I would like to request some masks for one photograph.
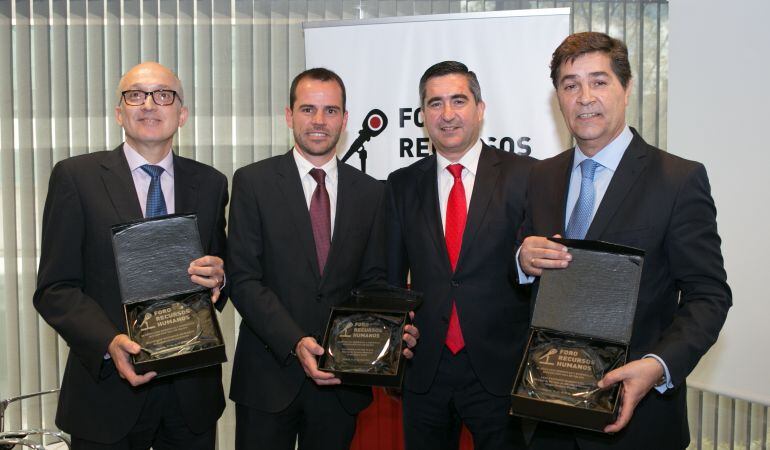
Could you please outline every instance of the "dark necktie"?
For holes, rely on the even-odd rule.
[[[450,191],[447,203],[446,213],[445,238],[447,250],[452,270],[454,272],[458,262],[467,215],[466,198],[464,186],[461,177],[463,166],[459,164],[451,164],[447,168],[454,178],[454,183]],[[465,344],[460,325],[455,300],[452,304],[452,310],[445,342],[450,351],[455,354],[464,348]]]
[[[314,239],[315,243],[319,269],[319,273],[323,274],[330,247],[331,229],[330,199],[325,184],[325,170],[315,168],[310,170],[310,174],[317,183],[317,185],[312,195],[310,205],[310,214]]]
[[[595,197],[594,176],[599,163],[591,159],[587,159],[580,163],[582,177],[579,195],[576,203],[569,220],[565,234],[568,239],[584,239],[591,222],[594,207]]]
[[[165,199],[161,187],[160,178],[164,170],[162,167],[155,165],[150,165],[148,164],[141,166],[141,169],[149,175],[151,176],[151,180],[147,195],[146,210],[145,217],[149,218],[168,214],[167,213]]]

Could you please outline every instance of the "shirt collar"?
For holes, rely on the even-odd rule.
[[[292,154],[299,170],[300,176],[303,177],[309,174],[310,170],[316,167],[311,163],[293,146]],[[336,181],[338,170],[338,164],[337,159],[335,156],[322,166],[317,168],[324,170],[326,176],[332,182]]]
[[[482,148],[482,141],[478,140],[460,159],[457,163],[462,165],[466,169],[475,176]],[[438,169],[439,174],[451,164],[455,164],[443,156],[438,152],[436,152]]]
[[[151,164],[140,154],[126,142],[124,142],[123,147],[124,154],[127,160],[129,167],[132,172],[144,165]],[[173,151],[169,151],[167,155],[159,162],[155,165],[162,167],[172,178],[174,176]]]
[[[615,172],[625,151],[633,139],[633,135],[627,124],[621,133],[605,147],[598,152],[591,158],[605,168],[609,169],[613,172]],[[576,145],[575,149],[572,169],[575,170],[584,160],[589,159]]]

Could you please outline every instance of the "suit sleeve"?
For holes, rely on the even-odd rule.
[[[226,263],[227,259],[227,241],[225,229],[226,228],[225,209],[228,202],[228,198],[227,181],[226,177],[222,176],[219,191],[216,196],[217,206],[215,210],[216,217],[214,223],[212,240],[208,252],[211,255],[220,257],[225,263],[225,272],[227,269]],[[221,312],[226,304],[230,291],[230,284],[226,283],[215,306],[217,310]]]
[[[86,237],[83,206],[77,186],[67,166],[59,162],[52,172],[43,215],[41,253],[36,290],[33,297],[34,306],[47,323],[52,326],[67,343],[74,355],[78,357],[94,378],[98,380],[100,370],[109,345],[113,338],[120,333],[96,301],[84,293],[84,272],[83,249]]]
[[[239,170],[234,174],[229,221],[229,241],[228,264],[231,286],[231,299],[246,324],[269,348],[281,364],[286,364],[290,355],[298,341],[307,334],[296,322],[272,289],[264,284],[263,253],[263,242],[260,205],[249,177]]]
[[[716,340],[732,304],[732,295],[726,279],[720,247],[721,241],[717,231],[716,210],[710,191],[709,181],[704,167],[699,163],[695,170],[691,171],[678,193],[665,241],[671,275],[680,293],[679,307],[670,326],[666,329],[652,352],[662,358],[670,370],[672,383],[676,386],[682,383],[701,358]]]
[[[409,269],[407,254],[403,237],[403,230],[397,207],[395,195],[392,180],[392,176],[390,176],[386,184],[385,194],[383,205],[385,227],[387,258],[387,282],[391,285],[405,288],[407,284],[407,277]]]

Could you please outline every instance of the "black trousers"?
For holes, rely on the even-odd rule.
[[[458,448],[460,423],[464,423],[472,434],[475,450],[497,450],[524,449],[524,443],[519,419],[509,415],[510,405],[510,395],[496,396],[485,390],[475,373],[465,349],[454,355],[444,347],[434,382],[426,393],[417,393],[407,390],[403,391],[403,415],[405,446],[406,450],[441,450]]]
[[[298,439],[298,450],[349,450],[352,441],[356,424],[356,415],[348,413],[343,407],[334,391],[335,386],[317,386],[311,379],[306,379],[298,395],[285,410],[275,413],[264,412],[236,403],[236,450],[293,450]]]
[[[531,450],[579,450],[574,434],[569,428],[542,422],[536,422],[532,421],[531,425],[536,427],[528,448]]]
[[[76,436],[72,436],[72,450],[147,450],[151,448],[155,450],[211,450],[215,449],[216,426],[202,433],[194,433],[186,424],[175,392],[171,381],[152,381],[157,384],[152,385],[149,391],[139,419],[126,437],[115,443],[109,444],[98,443],[81,439]]]

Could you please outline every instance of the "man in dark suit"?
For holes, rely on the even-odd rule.
[[[293,131],[295,145],[288,153],[252,164],[236,171],[233,182],[233,201],[230,211],[230,249],[228,267],[233,302],[243,318],[235,357],[230,397],[236,402],[236,449],[294,449],[298,435],[300,449],[348,449],[354,434],[356,415],[371,402],[370,388],[340,386],[333,374],[317,370],[316,357],[325,352],[318,342],[323,334],[331,307],[347,300],[353,288],[371,286],[384,282],[384,252],[382,220],[379,214],[383,188],[380,182],[339,161],[334,149],[347,121],[344,84],[336,73],[317,68],[300,73],[292,82],[285,121]],[[408,325],[404,338],[410,348],[415,344],[416,329]]]
[[[191,262],[188,272],[193,282],[213,289],[212,298],[218,299],[224,275],[222,259],[225,253],[224,209],[227,202],[227,179],[209,166],[172,154],[173,136],[189,115],[184,105],[181,82],[170,70],[156,63],[143,63],[132,68],[120,81],[116,119],[125,131],[125,142],[112,151],[92,153],[63,160],[53,168],[43,217],[42,250],[34,303],[41,316],[67,341],[70,351],[62,383],[56,422],[60,428],[71,433],[74,449],[214,449],[216,423],[224,408],[220,366],[215,366],[157,380],[154,372],[136,375],[128,354],[139,354],[140,346],[128,338],[111,242],[110,226],[155,215],[178,212],[196,212],[203,248],[209,255]]]
[[[606,374],[599,384],[600,388],[622,382],[621,411],[617,421],[606,427],[607,436],[539,423],[535,431],[532,448],[563,448],[683,449],[689,445],[685,379],[718,336],[732,302],[721,255],[715,208],[704,166],[682,159],[647,144],[625,121],[625,110],[631,90],[631,73],[625,44],[604,34],[591,32],[571,35],[553,52],[551,75],[563,116],[578,146],[535,165],[530,178],[525,236],[518,258],[522,271],[531,276],[539,276],[545,268],[561,269],[569,264],[570,256],[565,247],[544,238],[553,235],[606,241],[640,248],[646,252],[631,343],[629,363]]]
[[[446,60],[427,69],[420,81],[420,95],[425,125],[436,153],[389,176],[386,190],[388,261],[389,283],[405,285],[410,272],[412,288],[424,293],[424,302],[414,319],[421,334],[421,342],[407,370],[403,395],[404,432],[407,450],[442,449],[457,447],[458,419],[470,429],[476,449],[511,448],[522,444],[519,422],[509,416],[510,394],[528,328],[529,310],[527,294],[518,291],[515,277],[514,245],[524,215],[525,189],[532,159],[494,149],[478,140],[485,107],[476,75],[462,63]]]

